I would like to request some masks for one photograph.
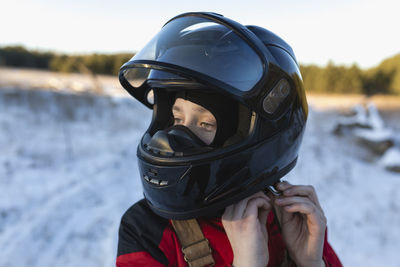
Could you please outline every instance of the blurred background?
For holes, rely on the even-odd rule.
[[[117,79],[118,68],[150,40],[169,19],[181,13],[191,11],[209,11],[222,14],[245,25],[258,25],[275,32],[292,46],[300,64],[310,107],[309,120],[297,167],[285,178],[293,183],[314,185],[328,219],[328,238],[345,266],[400,266],[400,193],[400,41],[398,15],[400,3],[394,0],[284,1],[159,1],[98,1],[1,0],[0,81],[0,267],[33,266],[115,266],[119,221],[125,210],[142,196],[136,161],[136,147],[151,118],[151,112],[125,93]]]

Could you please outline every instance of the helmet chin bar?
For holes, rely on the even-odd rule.
[[[176,125],[164,130],[160,130],[155,133],[152,137],[148,136],[144,139],[143,145],[150,153],[154,153],[155,155],[170,156],[178,156],[176,157],[204,152],[211,150],[213,148],[207,146],[204,142],[197,137],[190,129],[182,125]]]
[[[217,198],[212,200],[208,199],[203,199],[203,206],[195,207],[189,210],[186,209],[182,210],[175,210],[159,208],[159,205],[154,205],[145,194],[146,199],[151,209],[157,214],[162,217],[175,220],[184,220],[204,216],[222,216],[221,212],[228,206],[257,192],[262,191],[279,182],[280,178],[287,174],[296,164],[297,158],[285,168],[280,171],[273,169],[273,171],[262,174],[250,184],[245,186],[238,186],[234,188],[231,188],[223,194],[222,194]]]

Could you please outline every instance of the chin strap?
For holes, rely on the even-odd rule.
[[[198,223],[196,219],[191,219],[189,220],[171,220],[174,229],[177,235],[181,245],[184,256],[185,261],[189,264],[189,267],[201,267],[209,265],[213,266],[215,264],[214,260],[212,256],[212,251],[209,245],[208,239],[205,238]]]

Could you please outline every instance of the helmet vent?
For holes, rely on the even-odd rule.
[[[285,100],[290,93],[291,89],[289,82],[284,78],[282,78],[269,93],[264,99],[263,102],[263,108],[266,113],[271,114],[275,113],[275,112],[279,107],[281,103]]]
[[[149,183],[153,185],[160,186],[166,186],[168,185],[168,181],[159,179],[151,178],[147,175],[143,175],[143,178]],[[150,171],[148,174],[152,174]]]

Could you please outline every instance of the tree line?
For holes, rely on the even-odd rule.
[[[132,57],[132,54],[125,53],[113,54],[102,54],[72,55],[62,54],[50,52],[45,52],[34,50],[29,50],[22,46],[8,46],[6,47],[0,47],[0,66],[20,67],[29,68],[34,68],[69,73],[76,72],[80,73],[88,70],[95,74],[99,74],[114,75],[118,74],[119,68]]]
[[[322,67],[315,65],[301,65],[300,67],[305,87],[309,91],[325,93],[360,93],[368,95],[381,94],[387,94],[400,95],[400,53],[384,60],[377,66],[367,69],[360,69],[355,63],[351,66],[335,65],[330,61],[326,66]]]
[[[367,69],[362,69],[354,64],[350,66],[340,65],[336,65],[330,62],[325,66],[309,65],[302,64],[300,67],[305,87],[308,91],[324,93],[361,93],[369,95],[378,94],[389,94],[400,95],[400,53],[384,60],[377,66]],[[130,59],[133,55],[128,53],[110,54],[101,54],[71,55],[25,49],[23,46],[8,46],[6,47],[0,47],[0,66],[5,66],[35,68],[63,72],[85,72],[89,71],[95,74],[100,74],[117,75],[121,65]]]

